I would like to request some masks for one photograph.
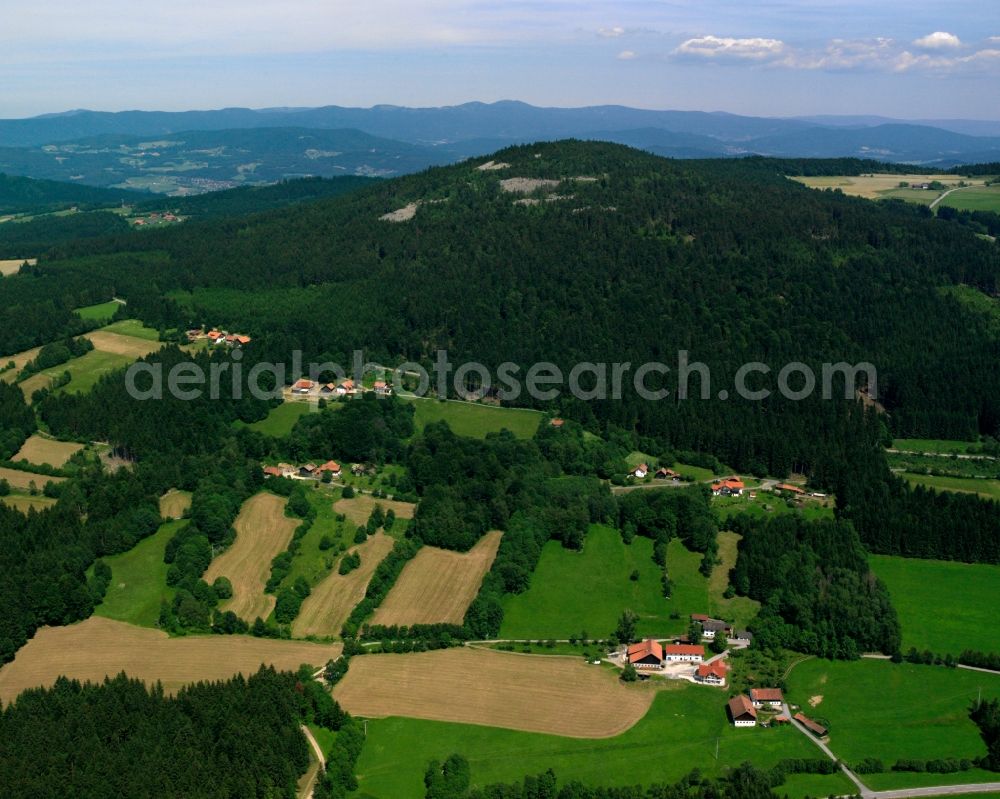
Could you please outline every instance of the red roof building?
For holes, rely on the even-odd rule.
[[[748,698],[744,694],[740,694],[731,698],[728,703],[729,714],[733,724],[738,727],[751,727],[756,725],[757,717],[757,712]]]
[[[263,470],[265,477],[280,477],[285,476],[281,468],[273,466],[265,466]]]
[[[701,682],[717,685],[721,685],[725,683],[728,668],[722,658],[709,663],[703,663],[699,665],[695,675],[695,679]]]
[[[669,662],[702,662],[704,659],[704,648],[702,645],[686,644],[672,644],[664,647],[663,651],[665,660]]]
[[[781,690],[777,688],[755,688],[750,690],[750,698],[755,707],[760,707],[764,705],[781,705],[784,701],[783,694]]]
[[[810,719],[800,712],[795,714],[794,719],[801,724],[818,737],[825,737],[828,732],[827,728]]]
[[[341,466],[337,463],[331,460],[317,467],[316,472],[321,474],[325,472],[328,472],[335,477],[340,475],[342,471]]]
[[[626,655],[628,662],[637,668],[658,668],[662,665],[663,659],[663,647],[656,641],[652,639],[648,639],[642,642],[631,645],[627,648]]]

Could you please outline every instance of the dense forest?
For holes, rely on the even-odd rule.
[[[150,688],[123,675],[97,685],[60,678],[52,688],[29,690],[0,712],[0,782],[8,799],[70,796],[81,799],[113,796],[156,799],[160,797],[294,799],[297,781],[309,764],[308,745],[299,726],[308,721],[335,731],[351,726],[352,720],[308,674],[279,673],[263,667],[256,675],[214,683],[201,683],[181,689],[176,696],[166,696],[161,686]]]
[[[108,188],[98,188],[79,184],[9,175],[0,173],[0,214],[15,214],[26,212],[36,214],[51,210],[73,206],[85,206],[106,205],[142,199],[143,195],[137,192]]]

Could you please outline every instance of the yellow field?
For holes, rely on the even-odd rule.
[[[188,510],[191,504],[192,496],[190,492],[182,491],[175,489],[171,489],[160,498],[159,502],[160,514],[163,519],[179,519],[183,517],[184,512]]]
[[[5,467],[0,467],[0,479],[6,480],[14,489],[21,489],[26,490],[30,489],[30,485],[33,481],[35,485],[40,491],[47,482],[59,483],[67,479],[63,477],[56,477],[40,474],[12,469]]]
[[[857,176],[838,176],[792,177],[791,179],[810,187],[819,189],[838,188],[845,194],[872,199],[878,199],[885,193],[898,189],[901,182],[912,184],[939,182],[951,189],[963,180],[970,185],[983,185],[983,179],[965,178],[954,175],[938,175],[932,174],[920,175],[880,174]],[[914,190],[914,194],[933,199],[939,193],[932,190]]]
[[[15,367],[0,374],[0,380],[7,382],[14,382],[19,371],[30,361],[35,359],[40,352],[41,347],[36,347],[13,355],[0,357],[0,366],[6,366],[7,363],[13,361]]]
[[[412,519],[415,507],[413,503],[374,498],[369,494],[359,495],[352,498],[338,500],[333,506],[335,513],[343,513],[350,520],[357,525],[362,525],[366,524],[376,504],[380,505],[384,511],[393,510],[398,519]]]
[[[7,276],[17,273],[26,260],[31,265],[37,264],[37,259],[9,259],[7,260],[0,260],[0,276]]]
[[[85,334],[85,337],[92,341],[96,350],[138,359],[158,350],[163,347],[163,343],[101,330]]]
[[[285,670],[294,670],[304,663],[319,667],[341,653],[340,643],[326,645],[239,636],[217,636],[170,638],[163,632],[95,616],[81,623],[65,627],[41,628],[30,642],[18,652],[15,660],[0,669],[0,701],[8,703],[26,688],[51,685],[60,674],[81,680],[99,681],[124,670],[128,675],[152,683],[159,680],[170,693],[191,682],[224,679],[238,673],[251,674],[263,663]]]
[[[0,498],[1,503],[25,513],[31,508],[39,510],[49,507],[55,504],[56,500],[48,497],[11,494]]]
[[[403,655],[367,655],[353,659],[349,671],[334,690],[334,698],[351,714],[373,718],[396,716],[484,725],[580,738],[603,738],[619,735],[637,723],[648,711],[657,690],[652,684],[626,686],[618,680],[615,671],[587,664],[578,658],[526,655],[468,648],[461,648]]]
[[[287,548],[297,524],[297,520],[284,516],[287,499],[262,492],[247,500],[235,522],[236,539],[232,546],[212,561],[204,576],[205,581],[210,584],[219,576],[226,576],[233,585],[233,597],[221,606],[222,611],[230,611],[249,622],[253,622],[258,616],[265,620],[274,609],[276,597],[264,593],[272,559]]]
[[[366,542],[348,551],[358,551],[361,558],[361,566],[346,575],[340,575],[335,569],[315,587],[309,597],[304,601],[299,614],[292,626],[292,632],[295,637],[318,636],[339,636],[344,623],[355,606],[362,600],[374,570],[391,550],[394,542],[392,538],[380,532],[368,538]]]
[[[12,460],[16,462],[22,459],[34,464],[47,464],[55,468],[60,468],[77,452],[83,449],[83,444],[58,441],[42,437],[38,435],[32,435],[25,442],[21,449],[15,455]]]
[[[373,624],[400,625],[443,623],[462,625],[466,611],[478,592],[485,575],[493,563],[502,535],[498,530],[486,534],[467,554],[430,547],[421,548],[413,560],[407,563],[394,586],[376,611],[372,620]]]

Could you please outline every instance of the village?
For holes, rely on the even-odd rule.
[[[655,677],[674,680],[684,680],[697,684],[721,688],[727,688],[730,668],[727,662],[729,649],[708,657],[703,642],[693,643],[688,635],[674,637],[665,643],[651,638],[623,647],[609,655],[609,661],[625,673],[629,668],[634,669],[637,680],[644,681]],[[818,738],[826,738],[828,730],[822,725],[790,707],[786,702],[782,690],[775,687],[760,687],[732,696],[725,705],[725,711],[731,724],[737,728],[788,724],[795,721]],[[691,614],[692,629],[699,628],[701,641],[715,642],[722,635],[729,647],[736,649],[749,647],[754,636],[748,631],[736,630],[727,622],[701,614]]]

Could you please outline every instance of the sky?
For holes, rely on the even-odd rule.
[[[179,110],[236,107],[370,106],[380,104],[431,106],[510,99],[548,106],[619,104],[645,108],[720,111],[754,115],[873,114],[905,119],[952,118],[1000,119],[1000,0],[641,0],[610,2],[575,0],[173,0],[159,4],[119,0],[46,0],[33,4],[0,0],[0,117],[21,117],[80,108],[100,110]]]

